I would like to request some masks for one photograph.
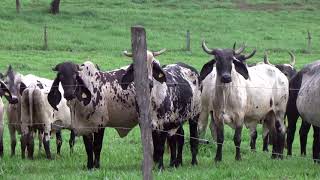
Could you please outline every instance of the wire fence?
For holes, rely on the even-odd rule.
[[[243,145],[241,146],[237,146],[233,144],[235,142],[227,140],[226,141],[225,139],[223,143],[219,143],[213,140],[203,139],[205,138],[198,138],[189,136],[182,134],[176,133],[173,135],[181,136],[179,137],[184,137],[185,140],[186,138],[185,142],[188,142],[188,139],[192,140],[191,139],[197,140],[200,144],[211,145],[216,145],[214,146],[221,145],[225,145],[231,148],[240,148],[242,152],[245,151],[250,152],[254,151],[256,153],[261,154],[265,156],[271,156],[272,154],[282,156],[285,158],[285,154],[281,154],[272,152],[261,151],[257,150],[258,149],[253,150],[249,147]],[[126,127],[102,126],[104,127],[98,126],[94,127],[77,127],[80,129],[84,128],[93,129],[111,128],[118,129],[127,130],[131,130],[135,128],[136,127],[130,128]],[[298,159],[309,160],[313,160],[313,158],[311,157],[295,155],[291,155],[287,157]],[[156,131],[170,134],[170,131],[163,130],[159,129],[156,130]],[[21,125],[20,123],[7,123],[8,126],[8,124]],[[66,127],[60,125],[56,125],[63,129]],[[42,123],[35,123],[39,125],[45,125]]]

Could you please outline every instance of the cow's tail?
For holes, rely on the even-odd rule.
[[[28,92],[29,106],[29,112],[30,122],[32,125],[33,121],[33,93],[35,88],[33,87],[29,88],[28,87],[29,94]]]

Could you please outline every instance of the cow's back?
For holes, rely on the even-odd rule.
[[[301,70],[298,75],[297,78],[299,78],[298,76],[302,76],[301,86],[299,91],[298,94],[296,102],[297,108],[303,120],[304,120],[316,126],[320,126],[320,122],[319,118],[320,114],[318,108],[320,105],[320,61],[317,61],[313,63],[308,65]]]
[[[284,74],[275,67],[270,65],[260,64],[255,66],[248,68],[249,72],[249,79],[247,82],[247,93],[248,98],[247,107],[248,112],[246,114],[247,117],[256,119],[263,118],[267,114],[265,113],[272,110],[275,112],[281,111],[281,113],[285,112],[289,94],[289,86],[288,81]]]

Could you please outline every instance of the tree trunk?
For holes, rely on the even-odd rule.
[[[20,0],[16,0],[16,12],[19,13],[20,13],[20,9],[21,5],[20,4]]]
[[[58,14],[59,12],[60,0],[53,0],[51,3],[50,13],[51,12],[53,14]]]

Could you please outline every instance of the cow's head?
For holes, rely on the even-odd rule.
[[[289,54],[291,58],[290,59],[290,63],[288,64],[275,64],[274,66],[280,70],[288,79],[289,81],[297,72],[294,66],[295,66],[295,60],[296,62],[294,54],[292,52],[288,51]],[[265,51],[264,59],[264,63],[267,64],[268,64],[272,65],[269,60],[268,57],[267,53]]]
[[[146,61],[147,59],[148,78],[152,81],[152,77],[157,81],[161,83],[162,83],[166,81],[166,76],[163,70],[160,65],[160,63],[154,58],[157,56],[158,56],[164,52],[165,52],[165,49],[161,49],[163,50],[153,52],[148,50],[147,51],[147,56]],[[130,83],[132,83],[134,79],[134,77],[133,70],[134,72],[133,64],[132,64],[127,68],[126,72],[122,78],[121,83],[121,87],[126,90]],[[124,54],[129,57],[132,57],[132,54],[127,52],[128,51],[124,51]]]
[[[228,49],[210,49],[206,46],[205,41],[203,41],[202,46],[203,50],[207,53],[214,56],[214,59],[205,64],[202,69],[200,73],[200,79],[203,80],[212,70],[215,63],[216,65],[217,74],[222,83],[228,83],[232,82],[231,71],[233,67],[234,67],[236,71],[240,74],[246,79],[250,78],[249,77],[248,71],[246,66],[243,61],[241,61],[237,58],[243,50],[240,50],[240,52],[236,51],[238,50]],[[247,57],[251,57],[255,54],[256,50],[255,50]]]
[[[84,83],[82,79],[79,75],[79,71],[81,71],[81,69],[78,65],[71,62],[65,62],[59,64],[55,66],[52,70],[57,72],[57,74],[56,78],[55,78],[50,91],[48,95],[48,101],[51,106],[55,109],[57,110],[57,106],[61,100],[61,94],[59,90],[59,84],[60,82],[64,91],[64,98],[69,101],[74,99],[76,98],[80,101],[84,103],[85,106],[88,105],[91,99],[91,93]]]
[[[26,85],[22,82],[21,76],[22,75],[14,71],[11,65],[9,65],[9,66],[6,73],[4,74],[1,73],[0,76],[1,80],[5,83],[11,94],[14,98],[15,98],[20,95],[21,95],[22,91],[25,89]]]
[[[0,80],[0,94],[1,98],[2,96],[6,96],[5,97],[8,101],[10,104],[14,104],[18,103],[18,99],[14,96],[12,96],[12,95],[8,88],[4,82]]]

